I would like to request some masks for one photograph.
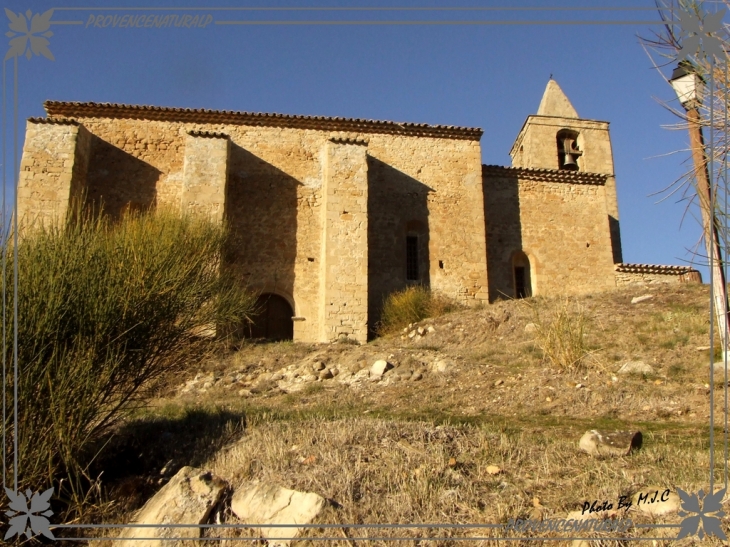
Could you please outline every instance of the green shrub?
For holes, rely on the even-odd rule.
[[[14,386],[12,328],[5,331],[6,406],[9,410],[6,424],[6,484],[13,485],[13,390],[17,387],[18,488],[40,491],[53,483],[58,497],[73,507],[80,507],[89,478],[84,475],[100,439],[131,409],[143,403],[160,376],[203,357],[212,348],[211,339],[200,335],[213,325],[221,327],[247,319],[256,298],[236,284],[220,266],[226,230],[206,221],[162,211],[146,215],[128,215],[115,225],[102,217],[77,219],[64,227],[39,228],[22,237],[17,248],[18,287],[17,304],[18,384]],[[13,249],[8,249],[6,317],[10,326],[13,315]]]
[[[585,368],[585,358],[588,353],[584,337],[587,320],[586,315],[582,307],[564,297],[553,300],[533,299],[529,302],[525,301],[530,308],[535,326],[534,337],[535,344],[542,352],[543,358],[557,368],[567,370],[575,370]]]
[[[397,331],[406,327],[411,323],[418,322],[429,317],[436,317],[455,310],[459,307],[456,302],[442,295],[435,293],[420,285],[415,285],[388,295],[384,301],[380,321],[377,327],[377,333],[383,335]]]

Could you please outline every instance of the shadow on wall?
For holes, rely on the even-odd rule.
[[[430,285],[429,227],[428,194],[434,190],[419,181],[371,156],[368,156],[368,308],[368,335],[371,339],[381,315],[383,300],[390,293],[401,290],[412,284]]]
[[[609,214],[608,218],[612,247],[613,260],[615,264],[623,263],[620,233],[620,227],[619,220]]]
[[[278,338],[286,331],[286,338],[291,339],[293,328],[292,317],[294,309],[286,322],[282,318],[283,308],[282,301],[291,308],[285,299],[270,293],[293,294],[297,251],[297,235],[298,187],[301,183],[291,176],[255,155],[231,142],[224,215],[230,231],[230,236],[226,252],[226,263],[249,289],[267,292],[259,303],[264,307],[257,323],[249,334],[266,337],[269,331],[274,332]],[[268,324],[275,318],[276,328]],[[240,334],[245,335],[247,329],[243,329]]]
[[[161,173],[158,169],[92,134],[90,138],[90,157],[87,175],[86,205],[97,211],[101,210],[112,219],[118,220],[125,211],[145,211],[156,207],[157,185]]]
[[[527,259],[522,250],[522,227],[520,217],[519,184],[517,177],[506,174],[484,174],[484,200],[487,241],[487,267],[490,302],[503,298],[518,298],[516,283],[520,281],[519,277],[522,272],[522,294],[527,295],[526,285],[530,277],[529,264],[512,262],[515,257]],[[527,266],[527,270],[518,271],[517,267],[524,268]]]

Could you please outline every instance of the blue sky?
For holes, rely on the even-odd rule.
[[[391,6],[415,8],[441,7],[449,10],[216,10],[212,7],[383,7],[384,1],[309,0],[216,2],[161,1],[146,4],[147,11],[120,9],[139,6],[139,2],[76,1],[57,6],[47,2],[6,0],[5,6],[15,12],[54,10],[52,22],[78,21],[82,24],[52,24],[49,48],[55,59],[18,57],[18,110],[20,146],[27,117],[44,115],[43,100],[88,101],[349,117],[481,127],[485,132],[481,142],[484,163],[510,165],[508,152],[526,117],[535,113],[551,73],[583,118],[610,121],[618,191],[624,261],[663,264],[687,264],[700,236],[700,227],[693,210],[681,223],[687,205],[676,197],[651,196],[678,179],[687,168],[688,152],[670,153],[687,148],[688,134],[661,128],[676,121],[655,99],[673,100],[673,92],[653,68],[637,37],[659,29],[653,0],[463,1],[403,0]],[[96,28],[88,23],[92,15],[212,15],[213,22],[202,28]],[[217,24],[226,21],[386,21],[433,22],[457,20],[480,24]],[[6,175],[12,177],[13,60],[5,61],[7,127]],[[458,10],[454,7],[492,8],[485,10]],[[579,24],[554,24],[561,21],[583,22]]]

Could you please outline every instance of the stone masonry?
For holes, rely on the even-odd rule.
[[[418,283],[467,304],[532,295],[564,292],[583,293],[614,287],[624,273],[613,266],[622,262],[613,160],[607,122],[581,119],[558,85],[550,79],[536,116],[529,116],[512,147],[512,167],[482,166],[480,143],[482,129],[367,120],[89,103],[45,102],[48,117],[28,119],[18,190],[18,216],[23,227],[64,220],[73,201],[85,195],[86,206],[100,208],[112,218],[165,205],[225,223],[230,231],[230,266],[243,284],[265,296],[264,302],[290,325],[295,341],[328,342],[344,338],[365,343],[377,324],[386,295]]]

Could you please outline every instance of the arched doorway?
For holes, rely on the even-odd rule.
[[[524,298],[532,296],[532,285],[530,264],[529,259],[525,253],[521,251],[517,251],[513,256],[512,262],[514,294],[515,298]]]
[[[286,299],[278,295],[270,293],[264,293],[257,299],[256,308],[259,312],[254,316],[250,331],[252,338],[264,338],[274,340],[293,340],[293,323],[292,318],[294,314],[291,306]]]

